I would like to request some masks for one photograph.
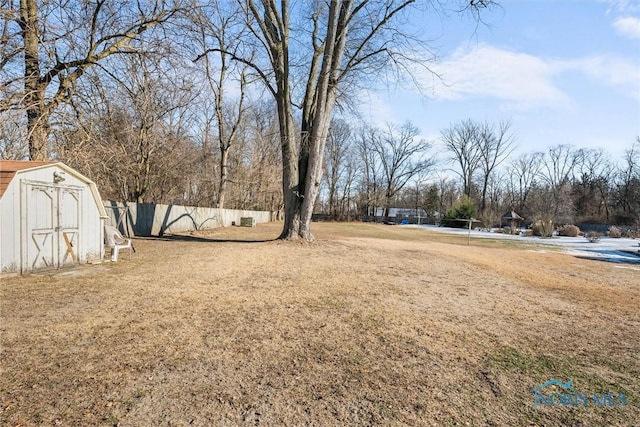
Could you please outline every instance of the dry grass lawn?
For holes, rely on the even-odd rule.
[[[250,228],[225,228],[184,236],[135,240],[137,253],[118,262],[20,278],[1,279],[0,425],[127,426],[297,426],[540,425],[551,426],[640,425],[640,268],[579,259],[557,252],[543,252],[537,247],[487,240],[473,241],[469,247],[463,238],[396,226],[356,224],[314,224],[316,244],[273,241],[281,225],[271,224]],[[552,378],[571,381],[576,392],[625,394],[626,407],[534,407],[532,388]]]

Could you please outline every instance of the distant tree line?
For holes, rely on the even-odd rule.
[[[545,151],[515,154],[516,136],[512,134],[509,121],[495,124],[465,119],[441,131],[440,141],[444,147],[444,152],[427,154],[431,145],[415,141],[409,146],[418,148],[406,160],[402,170],[411,171],[409,179],[391,187],[395,191],[389,192],[389,175],[384,173],[389,158],[403,159],[402,155],[390,156],[374,146],[384,140],[390,152],[407,150],[400,135],[393,137],[383,130],[367,127],[350,131],[344,123],[339,125],[341,139],[333,137],[327,144],[325,187],[319,206],[321,211],[339,219],[372,214],[378,208],[399,208],[424,211],[428,220],[437,221],[455,206],[467,200],[474,209],[474,216],[489,227],[499,225],[504,212],[514,210],[528,221],[551,221],[557,224],[591,223],[596,224],[640,225],[640,137],[632,142],[621,159],[613,159],[602,149],[577,148],[570,145],[555,145]],[[420,163],[425,156],[430,161]],[[339,160],[334,153],[342,153]]]

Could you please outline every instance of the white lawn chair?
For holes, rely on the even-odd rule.
[[[132,240],[122,236],[118,229],[110,225],[105,225],[105,235],[106,247],[111,249],[111,261],[117,262],[119,250],[129,248],[129,255],[131,258],[132,244]]]

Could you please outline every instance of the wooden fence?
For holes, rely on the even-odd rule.
[[[224,226],[239,225],[242,217],[252,217],[256,224],[269,222],[276,217],[275,213],[267,211],[258,211],[223,209],[203,207],[140,203],[123,203],[112,201],[104,201],[105,207],[110,218],[111,224],[117,227],[125,234],[129,236],[161,236],[167,233],[174,233],[213,228]]]

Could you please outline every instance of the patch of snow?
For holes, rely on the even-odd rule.
[[[544,238],[529,236],[523,236],[476,230],[470,230],[471,238],[483,238],[513,240],[539,245],[546,245],[556,247],[571,255],[583,258],[595,259],[612,262],[630,264],[640,264],[640,243],[639,239],[602,237],[598,242],[592,243],[583,237],[558,237]],[[465,236],[469,235],[469,229],[464,229],[441,227],[430,225],[404,225],[404,227],[422,228],[443,233]],[[547,252],[541,249],[534,252]]]

